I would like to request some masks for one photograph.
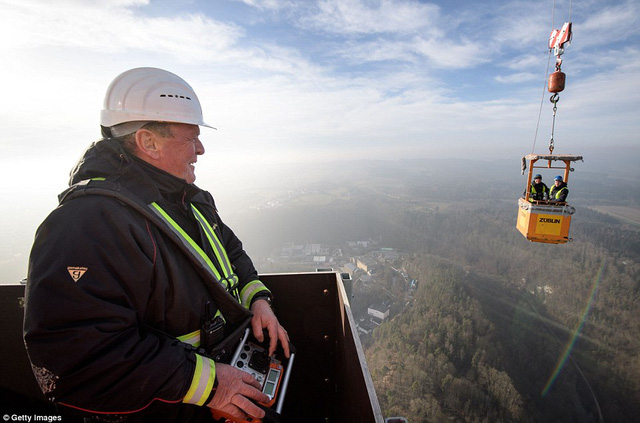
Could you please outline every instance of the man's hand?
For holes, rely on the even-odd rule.
[[[287,331],[280,325],[278,320],[267,301],[263,299],[256,299],[250,308],[254,315],[251,321],[253,335],[260,342],[264,341],[263,329],[267,329],[270,341],[268,354],[271,355],[275,352],[278,340],[283,348],[286,358],[290,357],[289,339]]]
[[[226,364],[216,363],[216,377],[218,381],[218,385],[215,393],[208,407],[238,419],[246,420],[247,415],[260,419],[265,416],[265,412],[250,400],[265,403],[269,401],[269,397],[260,391],[260,384],[252,375]]]

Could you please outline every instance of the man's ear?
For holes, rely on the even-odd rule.
[[[135,142],[137,146],[138,153],[141,158],[146,161],[156,160],[160,158],[160,140],[158,136],[153,132],[146,129],[139,129],[135,135]]]

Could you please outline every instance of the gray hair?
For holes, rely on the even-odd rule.
[[[171,129],[173,123],[169,122],[163,122],[153,121],[145,124],[141,129],[146,129],[156,133],[162,137],[169,137],[173,136]],[[122,146],[128,153],[133,154],[135,153],[136,147],[135,135],[137,131],[124,135],[112,138],[122,145]]]

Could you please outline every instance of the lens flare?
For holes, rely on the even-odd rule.
[[[567,345],[556,366],[554,371],[550,377],[541,393],[543,397],[547,395],[558,377],[570,356],[576,342],[580,334],[591,309],[594,300],[605,269],[605,263],[603,263],[598,272],[593,283],[588,301],[583,312],[578,326],[574,331],[569,343]]]

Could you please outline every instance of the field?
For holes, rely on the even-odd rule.
[[[617,218],[625,222],[630,223],[637,225],[640,225],[640,208],[631,207],[625,206],[621,206],[609,205],[607,206],[594,206],[590,207],[590,208],[599,212],[607,214]]]

